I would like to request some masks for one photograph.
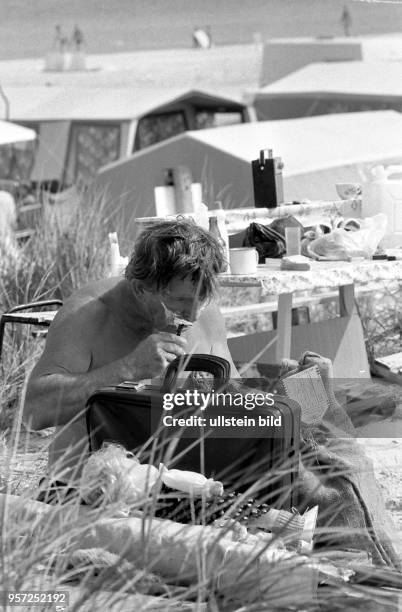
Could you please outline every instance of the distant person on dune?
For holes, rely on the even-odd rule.
[[[343,7],[343,11],[341,17],[341,21],[343,28],[345,37],[349,37],[351,34],[352,19],[351,14],[347,6],[346,5]]]
[[[68,46],[68,38],[64,34],[61,26],[57,24],[55,27],[55,34],[53,44],[53,49],[61,53],[63,53],[67,50]]]
[[[74,49],[77,53],[81,51],[84,44],[84,38],[83,33],[80,28],[76,25],[75,24],[73,31],[71,41],[72,41],[72,45]]]

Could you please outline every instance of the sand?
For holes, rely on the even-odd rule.
[[[231,45],[212,48],[208,50],[188,49],[177,49],[94,55],[89,55],[86,59],[87,71],[77,71],[55,72],[45,70],[45,58],[0,61],[0,81],[5,91],[11,87],[40,87],[44,85],[48,87],[91,87],[108,88],[133,87],[140,94],[141,90],[152,90],[157,104],[159,94],[168,89],[206,89],[218,94],[241,98],[245,90],[258,88],[263,48],[261,44],[249,44],[247,45]],[[11,107],[11,118],[14,109]],[[20,95],[25,95],[22,89]]]

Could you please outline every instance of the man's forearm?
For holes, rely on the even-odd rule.
[[[118,384],[124,380],[142,378],[128,366],[124,357],[110,364],[83,374],[57,373],[45,375],[33,379],[28,384],[24,409],[24,421],[34,429],[40,429],[57,425],[63,425],[84,414],[85,405],[89,397],[100,387],[109,385]]]

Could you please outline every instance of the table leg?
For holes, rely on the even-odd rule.
[[[352,315],[354,310],[355,304],[355,299],[354,284],[345,285],[339,286],[339,302],[340,316],[343,317]]]
[[[292,324],[292,293],[283,293],[278,296],[278,308],[277,331],[276,362],[279,363],[285,358],[290,359]]]

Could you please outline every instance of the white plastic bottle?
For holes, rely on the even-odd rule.
[[[196,224],[203,228],[208,230],[209,228],[209,213],[208,208],[203,202],[199,203],[195,210],[195,215],[194,217]]]
[[[109,276],[118,276],[122,274],[124,270],[128,263],[128,257],[123,257],[120,255],[120,251],[117,234],[116,232],[110,232],[109,235],[110,252],[109,259]]]
[[[402,245],[402,166],[392,165],[385,167],[381,165],[371,168],[371,180],[364,185],[363,189],[362,212],[364,217],[370,217],[383,212],[387,217],[388,222],[386,234],[381,243],[385,247],[391,248]],[[400,175],[396,178],[390,178],[398,175]]]

